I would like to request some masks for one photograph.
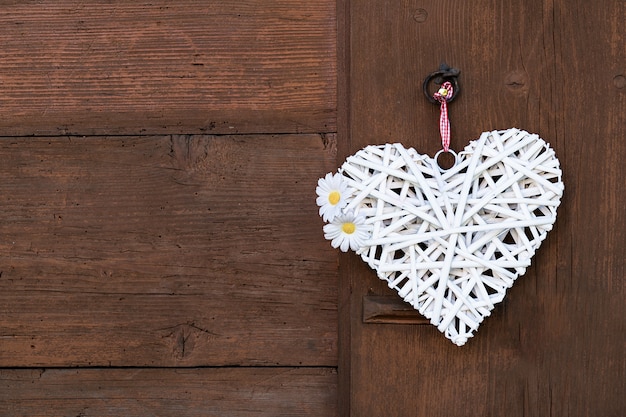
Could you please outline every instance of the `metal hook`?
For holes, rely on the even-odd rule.
[[[425,96],[431,103],[439,105],[439,102],[429,93],[429,87],[432,81],[439,86],[447,81],[451,83],[454,89],[454,95],[447,102],[452,102],[457,97],[460,92],[458,81],[458,78],[460,74],[460,70],[450,67],[446,64],[442,63],[437,71],[433,72],[427,76],[423,83],[423,91]]]

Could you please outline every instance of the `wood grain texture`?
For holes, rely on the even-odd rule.
[[[262,133],[335,132],[336,126],[336,26],[334,1],[270,0],[223,1],[182,0],[174,2],[162,0],[147,2],[61,0],[52,3],[38,1],[2,2],[0,17],[0,88],[0,134],[7,135],[217,133]]]
[[[334,166],[334,135],[266,135],[258,136],[193,136],[0,138],[0,201],[0,367],[96,366],[164,366],[277,365],[336,366],[337,356],[337,254],[323,238],[314,192],[317,179]]]
[[[625,408],[626,359],[624,355],[624,321],[626,222],[623,161],[626,156],[625,38],[622,24],[626,15],[626,2],[605,0],[590,5],[582,1],[529,1],[523,2],[483,0],[477,2],[376,0],[366,2],[342,1],[349,27],[346,77],[338,76],[345,84],[340,91],[347,92],[348,114],[340,113],[339,158],[370,144],[399,141],[431,155],[440,148],[438,125],[439,109],[428,102],[421,92],[421,81],[443,61],[460,69],[462,93],[449,109],[452,126],[452,148],[459,150],[485,130],[515,127],[538,133],[554,147],[564,170],[565,193],[555,228],[543,244],[526,275],[518,279],[505,300],[481,326],[475,338],[462,349],[450,344],[434,327],[363,324],[361,317],[363,296],[394,295],[356,255],[342,258],[342,285],[339,311],[350,316],[349,322],[341,318],[340,334],[349,334],[351,339],[342,342],[340,364],[349,367],[350,387],[340,386],[340,392],[348,391],[350,415],[357,417],[421,415],[470,416],[620,416]]]
[[[240,417],[277,416],[292,417],[319,416],[332,417],[337,415],[336,400],[336,371],[331,369],[255,368],[240,369],[207,368],[201,369],[136,369],[132,370],[104,369],[24,370],[0,370],[0,415],[16,417],[49,416],[80,416],[84,417],[117,416],[139,416]]]

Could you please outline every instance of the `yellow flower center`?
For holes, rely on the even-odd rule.
[[[342,231],[347,234],[351,234],[355,232],[356,228],[356,226],[354,223],[350,222],[347,222],[342,224]]]
[[[328,198],[329,203],[334,206],[334,205],[338,204],[341,198],[341,194],[337,191],[333,191],[329,193]]]

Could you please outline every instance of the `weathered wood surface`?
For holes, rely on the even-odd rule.
[[[275,417],[336,416],[336,371],[331,369],[247,368],[206,368],[202,369],[96,369],[0,370],[0,415],[14,417],[51,416],[78,416],[87,417],[118,416],[255,417],[262,416]]]
[[[623,29],[626,7],[624,1],[604,0],[592,4],[579,1],[430,1],[345,1],[338,8],[346,28],[339,50],[348,72],[340,77],[340,107],[345,100],[347,113],[341,113],[338,141],[340,159],[368,144],[400,141],[432,156],[440,147],[438,127],[439,109],[428,102],[420,90],[424,77],[444,61],[461,69],[462,94],[450,106],[453,148],[459,150],[485,130],[517,127],[538,133],[554,147],[564,170],[565,193],[555,228],[543,244],[526,275],[518,279],[505,300],[481,326],[476,336],[464,348],[455,347],[432,326],[363,324],[362,303],[365,296],[394,295],[357,256],[341,256],[340,369],[349,370],[349,387],[345,377],[340,377],[341,412],[353,416],[561,416],[622,415],[625,408],[626,359],[624,351],[626,212],[626,194],[622,192],[626,151],[625,38]]]
[[[334,136],[310,135],[102,137],[1,138],[0,145],[0,202],[0,367],[124,366],[217,366],[226,365],[337,366],[336,253],[323,238],[314,193],[317,178],[335,166]]]
[[[147,2],[62,0],[53,2],[25,1],[1,2],[0,25],[0,131],[2,135],[214,133],[261,133],[334,132],[336,128],[336,26],[334,1],[271,0],[221,1],[179,0],[174,2],[163,0]]]

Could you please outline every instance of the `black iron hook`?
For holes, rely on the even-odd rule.
[[[431,103],[439,105],[440,104],[429,91],[431,82],[433,82],[437,85],[440,86],[447,81],[451,83],[454,90],[454,94],[447,102],[452,102],[457,97],[460,92],[458,81],[458,78],[460,74],[460,70],[450,67],[446,63],[442,63],[437,71],[433,72],[427,76],[423,83],[423,91],[425,96]]]

